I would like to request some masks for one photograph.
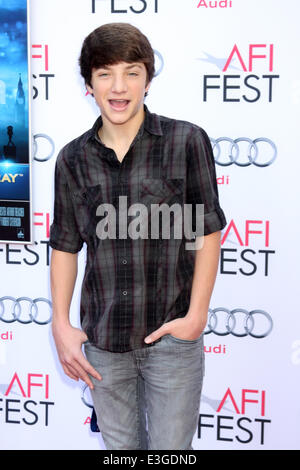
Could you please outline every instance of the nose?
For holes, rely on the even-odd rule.
[[[113,77],[112,88],[112,92],[119,93],[123,93],[127,91],[127,85],[126,78],[122,75],[124,74],[115,74]]]

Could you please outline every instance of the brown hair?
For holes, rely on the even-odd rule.
[[[110,23],[101,26],[96,29],[86,37],[83,43],[79,60],[80,70],[86,84],[91,85],[92,69],[108,65],[112,65],[121,62],[126,62],[130,63],[137,62],[143,62],[147,71],[147,84],[151,81],[155,73],[154,62],[154,53],[149,41],[145,35],[138,29],[130,24],[126,23]]]

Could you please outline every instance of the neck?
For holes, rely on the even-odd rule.
[[[102,116],[102,120],[103,124],[99,131],[99,135],[104,144],[113,148],[120,145],[121,141],[125,144],[130,142],[131,143],[137,134],[140,127],[144,119],[144,108],[142,107],[139,113],[138,113],[131,119],[127,122],[123,124],[114,124],[109,121],[105,116]]]

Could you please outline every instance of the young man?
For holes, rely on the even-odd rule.
[[[113,23],[99,27],[85,39],[80,56],[81,71],[88,90],[94,97],[102,113],[90,130],[65,146],[58,155],[55,174],[55,195],[54,218],[50,233],[51,259],[51,282],[53,306],[53,333],[62,367],[69,377],[85,381],[90,387],[99,427],[107,449],[192,449],[192,441],[197,425],[204,367],[203,332],[217,271],[220,246],[220,230],[227,224],[219,203],[212,149],[206,133],[196,125],[152,114],[143,103],[154,74],[154,53],[148,40],[137,28],[125,23]],[[194,237],[163,236],[161,228],[157,237],[149,231],[158,226],[148,211],[156,204],[164,207],[163,220],[168,219],[166,209],[174,204],[181,208],[186,204],[204,205],[204,227],[196,228],[196,236],[205,235],[202,249],[186,249],[186,242]],[[80,315],[82,330],[72,327],[69,320],[69,310],[77,273],[77,253],[87,243],[87,258],[82,290]],[[174,217],[169,219],[171,228],[181,223]],[[198,218],[193,211],[192,218],[193,231]],[[138,237],[134,231],[139,226],[143,235]],[[134,216],[142,215],[137,225]],[[86,358],[82,353],[83,342]]]

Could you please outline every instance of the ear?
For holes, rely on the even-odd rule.
[[[93,88],[89,85],[86,83],[86,88],[89,94],[92,94],[90,95],[94,96],[93,92]]]
[[[145,90],[144,99],[148,96],[148,92],[150,88],[151,84],[151,82],[149,82],[146,87]]]
[[[151,82],[149,82],[146,87],[145,90],[145,91],[147,94],[149,90],[151,85]]]

